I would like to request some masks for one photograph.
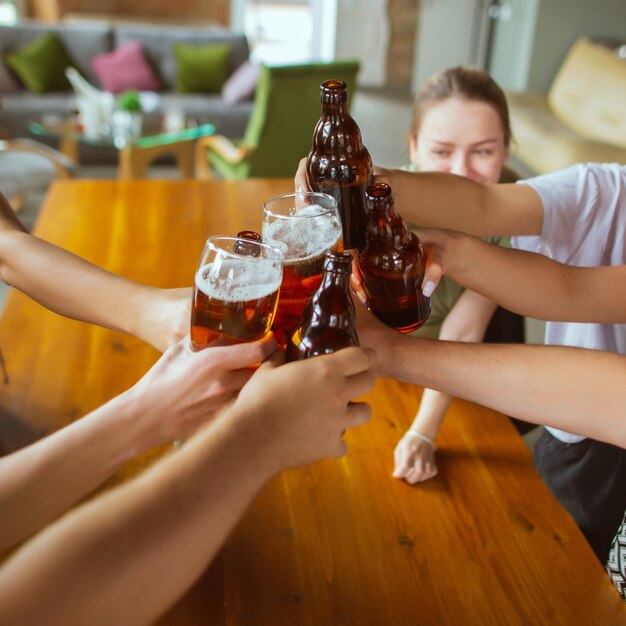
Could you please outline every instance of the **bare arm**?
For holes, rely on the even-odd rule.
[[[331,355],[280,367],[262,366],[232,406],[182,448],[136,480],[72,512],[18,551],[0,572],[0,623],[93,624],[150,624],[186,590],[205,569],[257,491],[272,476],[284,468],[306,464],[324,457],[339,457],[347,451],[341,436],[344,429],[364,423],[369,417],[369,406],[349,401],[373,388],[373,376],[367,371],[375,361],[372,352],[354,347]]]
[[[491,185],[478,183],[464,177],[444,173],[428,172],[413,173],[400,170],[389,170],[377,169],[378,177],[392,187],[396,208],[404,217],[420,226],[446,228],[469,233],[478,236],[540,235],[543,222],[543,206],[539,195],[530,185],[503,184]]]
[[[626,447],[626,396],[623,390],[623,382],[626,378],[626,356],[601,351],[552,346],[472,344],[426,340],[403,336],[383,325],[362,306],[358,306],[358,331],[361,345],[375,349],[378,359],[377,374],[435,389],[476,402],[531,423],[544,424],[620,446]]]
[[[429,261],[425,279],[437,282],[443,272],[458,283],[481,294],[514,312],[539,319],[577,322],[622,323],[626,321],[626,266],[596,267],[589,268],[564,265],[542,255],[499,247],[469,236],[447,231],[429,230],[418,230],[418,235],[427,246]]]
[[[187,333],[191,295],[190,289],[165,290],[142,285],[108,272],[60,248],[22,231],[2,231],[0,235],[0,278],[8,284],[25,293],[47,308],[64,316],[135,335],[162,351]]]
[[[428,479],[436,475],[437,471],[435,460],[434,446],[412,433],[419,433],[435,441],[453,397],[445,392],[425,388],[418,412],[407,434],[400,440],[394,452],[395,466],[393,477],[406,479],[411,484]],[[496,307],[493,302],[469,290],[465,290],[450,311],[442,325],[439,339],[451,341],[479,342],[483,339],[487,327]]]
[[[0,551],[5,550],[40,530],[95,488],[124,463],[155,446],[186,436],[230,400],[252,374],[251,367],[265,359],[275,346],[273,340],[211,349],[192,354],[182,342],[167,351],[154,367],[131,389],[83,418],[24,449],[0,459]]]

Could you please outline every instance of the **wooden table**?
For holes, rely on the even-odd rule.
[[[440,475],[417,488],[391,478],[393,448],[418,408],[420,389],[382,379],[367,398],[375,412],[370,424],[345,435],[351,450],[342,461],[329,461],[279,476],[263,490],[212,566],[188,594],[158,622],[163,625],[327,626],[501,625],[613,625],[626,623],[625,607],[573,521],[553,499],[531,465],[529,451],[505,417],[470,403],[455,401],[438,439]],[[291,189],[291,180],[235,182],[65,181],[54,184],[38,223],[37,234],[113,271],[152,284],[172,287],[190,285],[205,237],[212,234],[233,234],[243,228],[260,228],[262,200]],[[1,406],[8,414],[13,433],[35,436],[70,422],[132,384],[157,357],[156,352],[135,339],[61,318],[12,292],[0,328],[0,339],[12,382],[2,390]],[[121,471],[112,483],[138,471],[151,459],[144,457]]]

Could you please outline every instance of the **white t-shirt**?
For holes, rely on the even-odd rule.
[[[606,266],[626,264],[626,165],[589,163],[575,165],[563,170],[519,182],[533,187],[539,194],[543,202],[544,216],[541,236],[511,238],[514,248],[540,253],[565,264],[577,266]],[[604,324],[557,322],[546,322],[545,344],[598,349],[626,354],[626,324]],[[551,433],[562,441],[569,442],[582,441],[583,437],[550,428]]]

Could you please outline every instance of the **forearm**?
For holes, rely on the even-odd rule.
[[[392,186],[396,207],[405,218],[420,226],[446,228],[465,232],[478,236],[494,236],[540,234],[543,218],[543,208],[539,197],[531,187],[524,185],[484,185],[464,177],[441,173],[429,172],[412,173],[401,170],[381,170],[383,179]]]
[[[151,289],[110,273],[58,247],[23,232],[11,230],[0,232],[0,276],[4,281],[28,295],[50,310],[65,316],[133,334],[138,334],[138,329],[133,326],[142,315],[146,299],[150,297]]]
[[[536,424],[545,424],[626,447],[626,399],[623,392],[623,381],[626,376],[626,358],[620,355],[599,351],[550,346],[467,344],[397,337],[384,353],[379,369],[381,375],[437,389],[484,405],[510,415]]]
[[[13,209],[1,192],[0,193],[0,232],[8,231],[27,232],[26,228],[22,224],[17,217]]]
[[[134,481],[74,511],[29,543],[10,560],[0,574],[0,623],[42,623],[44,614],[46,624],[150,624],[188,588],[206,567],[259,489],[275,471],[255,442],[241,437],[228,420],[219,418],[183,448]]]
[[[410,430],[420,433],[435,441],[446,413],[453,399],[451,395],[425,387],[418,412],[410,428]]]
[[[142,424],[142,416],[129,399],[128,394],[124,394],[74,423],[24,449],[0,459],[0,511],[0,552],[31,536],[54,520],[71,506],[98,486],[123,464],[151,446],[152,442]]]
[[[446,255],[450,260],[445,269],[448,276],[463,286],[477,292],[514,312],[538,319],[579,322],[626,323],[626,290],[614,288],[626,281],[626,266],[583,268],[564,265],[542,255],[496,246],[474,238],[448,232],[445,236]]]

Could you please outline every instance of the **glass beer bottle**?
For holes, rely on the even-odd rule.
[[[324,261],[322,282],[307,304],[300,323],[296,328],[287,346],[287,360],[292,361],[306,359],[317,355],[328,354],[347,347],[359,345],[356,329],[355,310],[349,291],[349,282],[351,271],[352,258],[350,254],[334,252],[328,252]]]
[[[366,244],[358,253],[358,264],[362,275],[364,288],[371,309],[378,319],[404,333],[409,333],[421,327],[427,321],[431,308],[431,300],[422,294],[421,286],[425,269],[423,247],[417,236],[408,229],[402,218],[394,209],[391,187],[384,183],[374,183],[367,188],[366,195],[369,218],[366,231]]]
[[[250,245],[243,241],[238,240],[245,240],[255,242],[262,242],[262,238],[260,234],[255,231],[249,230],[244,230],[237,233],[236,237],[238,241],[234,245],[234,253],[255,256],[259,256],[259,249],[253,244]]]
[[[345,250],[359,248],[364,244],[365,227],[367,220],[365,204],[365,191],[373,176],[372,158],[363,144],[360,130],[348,111],[348,97],[346,85],[342,80],[329,80],[321,84],[322,113],[313,133],[312,149],[308,156],[306,164],[307,179],[312,190],[327,193],[336,199],[341,217],[343,232],[343,245]]]

